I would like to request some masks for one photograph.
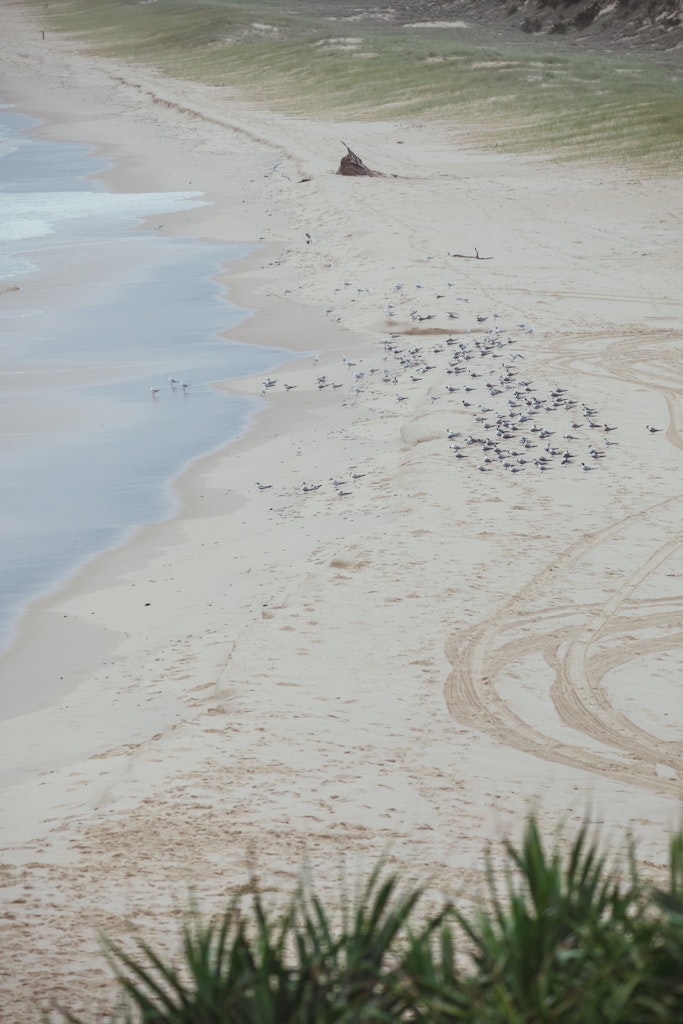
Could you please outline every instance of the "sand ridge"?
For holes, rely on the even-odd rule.
[[[248,884],[253,871],[273,894],[290,892],[305,853],[323,890],[336,891],[341,859],[366,866],[382,853],[405,875],[431,876],[450,892],[468,889],[480,876],[482,843],[503,831],[517,835],[525,811],[537,801],[546,824],[590,813],[617,836],[633,830],[644,860],[662,864],[681,795],[680,701],[674,688],[681,657],[680,404],[680,181],[643,179],[631,170],[558,165],[545,158],[470,152],[455,125],[309,122],[253,109],[239,96],[84,57],[62,39],[43,43],[28,14],[10,5],[8,25],[17,43],[2,73],[10,96],[44,118],[46,134],[91,142],[112,155],[111,188],[202,189],[213,206],[167,218],[161,230],[262,244],[226,278],[228,294],[256,311],[231,337],[288,346],[302,355],[270,376],[229,385],[260,400],[250,431],[224,451],[200,461],[177,485],[182,508],[174,520],[141,530],[129,545],[96,560],[24,620],[21,645],[1,665],[4,681],[20,679],[28,650],[38,651],[30,675],[40,697],[33,712],[0,722],[5,784],[2,793],[3,1004],[10,1020],[39,1020],[36,1006],[56,996],[72,1008],[107,1006],[112,987],[97,944],[98,929],[120,937],[134,927],[170,942],[190,886],[208,909]],[[343,140],[387,177],[349,180],[335,175]],[[67,672],[66,689],[51,707],[51,677]],[[77,667],[68,658],[78,642],[86,655]]]

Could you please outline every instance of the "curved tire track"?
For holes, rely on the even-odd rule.
[[[683,548],[683,531],[674,532],[634,559],[628,531],[641,529],[644,520],[659,531],[668,529],[668,519],[680,522],[681,499],[677,497],[632,514],[578,541],[514,595],[493,618],[447,642],[446,653],[453,667],[445,688],[446,705],[457,720],[479,729],[503,743],[548,761],[561,763],[679,799],[683,794],[683,744],[659,739],[613,706],[602,682],[606,673],[634,657],[682,647],[682,598],[648,601],[653,613],[643,616],[643,602],[634,599],[635,591]],[[523,719],[498,692],[505,673],[531,654],[541,653],[555,677],[547,690],[560,721],[578,734],[576,743],[550,736]],[[573,590],[569,577],[582,571],[580,562],[590,556],[600,557],[622,544],[635,562],[617,588],[604,600],[582,605],[568,605],[565,595]],[[632,640],[625,651],[622,634],[651,633],[655,626],[660,635]],[[674,778],[662,778],[657,765],[665,765]],[[618,644],[618,650],[600,649],[611,639]],[[596,742],[604,746],[604,751],[596,750]],[[553,595],[560,589],[562,601]]]

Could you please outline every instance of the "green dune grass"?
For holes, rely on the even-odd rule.
[[[453,121],[477,144],[515,152],[540,151],[560,158],[612,160],[645,163],[652,169],[677,169],[683,154],[683,76],[665,60],[541,51],[538,44],[488,47],[468,45],[464,29],[403,27],[374,15],[362,16],[362,9],[346,0],[312,3],[300,0],[281,6],[269,0],[51,0],[47,3],[26,0],[40,10],[47,29],[68,33],[91,51],[154,67],[172,76],[236,88],[255,102],[282,111],[309,116],[364,119],[417,117]]]

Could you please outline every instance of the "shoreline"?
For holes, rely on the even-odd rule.
[[[192,458],[167,484],[174,507],[165,518],[130,528],[120,542],[88,556],[61,581],[33,599],[21,613],[14,628],[12,641],[0,654],[0,672],[8,678],[23,674],[32,679],[44,669],[45,654],[35,649],[34,638],[40,635],[45,648],[59,647],[69,658],[50,674],[53,686],[57,671],[61,680],[71,680],[66,689],[42,687],[28,706],[3,705],[0,723],[37,711],[46,710],[63,702],[115,649],[122,636],[100,627],[75,620],[66,631],[63,623],[53,622],[54,613],[79,595],[104,585],[119,576],[121,564],[136,563],[134,552],[155,552],[163,546],[162,527],[171,539],[182,521],[196,508],[202,479],[233,452],[258,446],[259,427],[271,427],[281,419],[281,414],[266,408],[255,408],[248,416],[244,430],[215,449]],[[272,310],[261,319],[260,311],[248,309],[243,323],[220,333],[227,338],[239,335],[239,342],[267,347],[277,344],[278,310]],[[248,375],[212,384],[216,389],[254,398],[260,389],[259,377]],[[226,292],[231,278],[230,269],[240,266],[240,277],[250,277],[250,257],[244,257],[215,275]],[[283,376],[296,369],[303,359],[274,365],[272,372]],[[301,327],[307,327],[310,318],[305,309],[297,309]],[[291,401],[287,419],[297,418],[296,401]],[[241,297],[254,293],[246,287]],[[280,300],[276,305],[281,309],[285,304]]]
[[[178,513],[93,562],[25,627],[39,667],[55,672],[93,635],[78,684],[57,704],[0,724],[7,784],[2,791],[2,890],[8,909],[6,1011],[28,1024],[55,993],[75,1013],[107,1007],[113,990],[95,934],[174,937],[191,886],[202,907],[214,909],[257,875],[274,899],[287,897],[306,856],[320,890],[335,893],[344,856],[359,870],[382,855],[404,877],[430,878],[430,891],[468,892],[481,880],[484,843],[502,833],[515,834],[532,805],[546,828],[587,816],[616,840],[633,832],[643,860],[660,871],[681,810],[680,709],[673,684],[680,660],[680,514],[677,340],[683,327],[683,306],[675,297],[682,250],[674,226],[683,201],[678,180],[643,182],[630,170],[557,165],[545,159],[461,151],[455,126],[311,123],[250,108],[235,95],[82,56],[67,40],[52,40],[44,58],[31,14],[14,6],[8,32],[17,39],[4,75],[46,119],[46,134],[89,141],[120,161],[103,179],[121,189],[198,188],[215,205],[169,217],[162,230],[264,246],[218,276],[231,301],[256,311],[228,335],[242,342],[278,345],[301,354],[272,373],[276,380],[240,438],[197,461],[174,483]],[[335,176],[337,139],[344,137],[374,167],[404,176],[357,180]],[[261,378],[241,378],[229,386],[260,401]],[[503,459],[476,437],[509,432]],[[567,444],[577,453],[563,465],[561,456],[540,454]],[[66,930],[73,940],[66,951],[55,939]],[[488,262],[457,258],[477,249]]]
[[[211,459],[220,457],[241,438],[237,436],[215,450],[193,459],[168,483],[176,509],[159,522],[132,528],[120,542],[88,557],[63,580],[32,600],[22,613],[13,630],[13,638],[0,657],[0,671],[12,677],[21,668],[32,677],[45,657],[33,650],[32,637],[37,633],[46,637],[46,646],[53,646],[56,634],[47,626],[51,613],[83,588],[107,576],[108,569],[99,570],[99,565],[113,564],[128,547],[143,548],[148,532],[182,517],[184,502],[198,491],[192,480],[204,472]],[[223,265],[212,277],[221,287],[224,301],[234,303],[245,314],[241,322],[220,332],[223,337],[232,337],[251,345],[306,351],[306,345],[298,341],[298,330],[285,347],[280,344],[282,311],[288,305],[285,299],[264,294],[253,281],[268,262],[276,259],[282,248],[281,244],[248,238],[239,241],[252,247],[251,253]],[[108,162],[108,167],[87,176],[101,180],[110,191],[144,188],[149,178],[149,170],[138,169],[131,179],[128,167],[131,145],[126,139],[114,145],[97,138],[102,132],[96,128],[82,136],[70,117],[59,128],[54,124],[55,100],[41,95],[41,101],[26,100],[26,81],[21,77],[21,86],[14,85],[13,101],[25,104],[20,111],[37,121],[32,130],[39,137],[88,145],[96,156]],[[64,678],[72,678],[71,688],[75,688],[113,648],[120,637],[110,638],[107,631],[85,624],[74,624],[74,641],[62,636],[60,645],[70,653],[71,660],[63,667]],[[208,205],[199,209],[165,214],[163,229],[172,234],[208,241],[240,242],[229,236],[201,232],[193,226],[194,214],[200,219],[210,213],[215,204],[207,195]],[[248,377],[236,379],[233,389],[229,382],[214,382],[215,387],[253,396],[259,394],[255,381]],[[290,305],[287,321],[301,323],[303,335],[315,319],[315,314],[305,307]],[[68,691],[58,690],[46,706],[47,693],[43,687],[43,697],[32,710],[41,710],[64,699]],[[151,215],[131,230],[148,230],[158,222],[159,215]],[[19,24],[30,26],[34,18],[31,11],[18,12]],[[254,422],[263,411],[255,411],[250,415],[246,433],[256,430]],[[159,186],[164,192],[175,179],[173,171],[166,175],[166,185]],[[29,92],[40,94],[40,86],[31,80]],[[68,52],[71,48],[65,40],[57,40]],[[253,307],[254,297],[262,307],[258,312]],[[10,74],[10,98],[12,94],[12,78]],[[8,721],[16,716],[11,710]],[[329,325],[318,325],[325,331]]]

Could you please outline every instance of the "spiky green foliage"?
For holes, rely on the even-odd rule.
[[[671,915],[656,914],[650,887],[639,878],[632,846],[624,863],[612,866],[585,824],[568,847],[559,842],[547,850],[535,819],[530,819],[520,848],[506,842],[508,862],[502,894],[490,858],[487,867],[488,901],[472,916],[458,915],[458,920],[472,944],[473,967],[463,980],[473,1015],[462,1019],[511,1024],[566,1022],[570,1024],[633,1024],[676,1019],[670,1014],[683,1011],[683,930]]]
[[[204,924],[195,913],[183,929],[180,965],[168,963],[147,943],[141,943],[133,955],[114,942],[106,942],[107,954],[127,1001],[121,1020],[157,1024],[350,1024],[403,1020],[416,994],[406,981],[405,954],[396,953],[420,894],[418,889],[402,894],[395,877],[384,878],[381,866],[375,870],[354,905],[344,905],[338,923],[307,884],[301,887],[283,916],[269,914],[259,893],[254,895],[249,914],[244,913],[236,899],[219,920]],[[441,924],[447,909],[424,925],[410,941],[418,946],[428,944],[430,935]]]
[[[632,845],[620,859],[611,859],[585,823],[570,841],[545,843],[536,818],[528,821],[521,844],[504,843],[502,869],[491,854],[487,856],[485,897],[473,912],[456,911],[447,903],[440,912],[419,915],[420,889],[404,889],[379,865],[355,901],[342,900],[341,912],[328,910],[309,885],[302,885],[283,916],[271,913],[258,893],[246,910],[235,900],[221,917],[207,924],[195,913],[184,929],[179,964],[171,964],[144,942],[131,954],[118,944],[108,943],[108,956],[127,1001],[119,1019],[126,1024],[367,1024],[371,1022],[424,1024],[661,1024],[683,1019],[683,834],[672,839],[669,887],[657,890],[639,876]]]

